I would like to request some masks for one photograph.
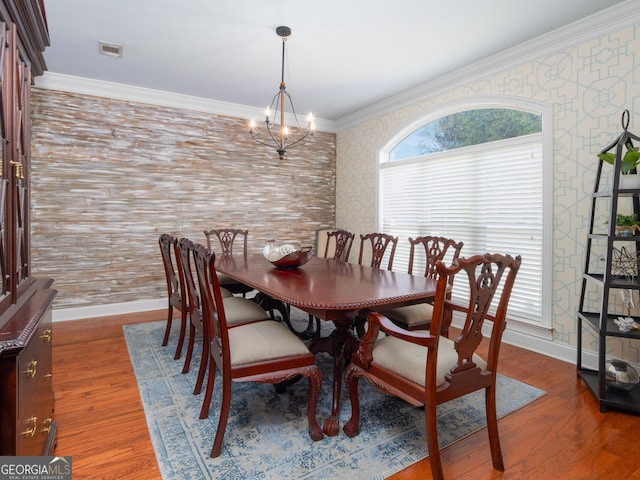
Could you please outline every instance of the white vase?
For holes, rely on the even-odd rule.
[[[277,243],[275,239],[271,239],[266,241],[266,244],[263,249],[263,256],[267,259],[269,259],[270,255],[271,252],[277,248]]]
[[[622,175],[621,173],[619,183],[619,189],[640,189],[640,174],[630,174]]]

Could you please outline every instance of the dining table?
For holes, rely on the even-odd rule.
[[[309,348],[315,354],[327,351],[333,358],[333,394],[331,415],[323,421],[323,432],[329,436],[337,435],[339,427],[339,416],[344,367],[351,359],[351,354],[357,350],[358,338],[353,332],[354,323],[359,313],[368,309],[393,308],[428,301],[434,297],[436,288],[436,279],[354,264],[327,258],[311,257],[307,263],[296,268],[276,268],[261,254],[217,255],[215,266],[216,270],[255,289],[258,303],[267,301],[269,309],[274,301],[284,305],[296,307],[324,321],[331,322],[336,326],[329,335],[312,340]],[[285,315],[287,309],[279,309]]]

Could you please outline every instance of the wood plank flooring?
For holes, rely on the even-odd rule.
[[[548,395],[498,421],[505,466],[505,473],[493,470],[485,430],[476,433],[442,451],[445,478],[454,480],[525,479],[617,480],[622,479],[640,479],[640,416],[615,412],[601,413],[591,395],[576,377],[574,365],[505,344],[501,352],[500,373],[544,389]],[[54,390],[56,395],[56,419],[58,423],[58,444],[54,454],[73,456],[73,479],[115,479],[156,480],[161,478],[147,429],[143,410],[123,335],[122,325],[164,319],[164,310],[142,313],[53,323]],[[425,459],[392,476],[390,480],[431,479],[429,460]]]

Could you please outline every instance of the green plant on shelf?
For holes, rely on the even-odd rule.
[[[640,232],[640,222],[636,213],[630,214],[616,214],[616,235],[625,236],[633,236],[637,230]]]
[[[627,149],[622,160],[620,167],[620,172],[624,175],[633,173],[637,173],[637,168],[640,163],[640,151],[638,147],[634,147],[630,141],[625,144]],[[598,158],[612,165],[615,163],[615,153],[611,152],[604,152],[597,154]]]
[[[634,214],[616,214],[616,226],[624,226],[629,227],[638,226],[638,219],[637,214],[633,213]]]
[[[625,237],[630,237],[636,234],[636,232],[640,231],[640,225],[638,225],[638,215],[634,213],[627,215],[620,213],[616,215],[616,234]]]

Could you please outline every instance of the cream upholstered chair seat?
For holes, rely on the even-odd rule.
[[[392,320],[407,326],[409,330],[413,330],[412,326],[419,325],[424,325],[430,323],[433,312],[433,305],[429,303],[421,303],[417,304],[411,305],[385,310],[381,309],[378,311]]]
[[[422,346],[411,343],[392,336],[385,336],[376,341],[373,351],[373,363],[385,368],[423,386],[425,386],[427,357],[427,348]],[[436,388],[445,383],[445,376],[457,365],[459,358],[453,340],[440,336],[438,344],[438,349],[436,381]],[[486,371],[486,363],[479,355],[473,354],[473,361],[482,371]]]
[[[225,310],[227,322],[229,326],[232,326],[248,322],[254,322],[264,320],[269,320],[270,318],[267,312],[251,300],[242,297],[230,296],[228,297],[223,297],[222,301]]]
[[[414,274],[414,262],[424,264],[424,277],[436,279],[436,262],[441,261],[453,264],[459,257],[464,242],[456,242],[452,239],[435,236],[421,236],[414,239],[409,237],[410,246],[410,253],[408,271],[410,275]],[[421,330],[428,329],[432,321],[433,307],[430,303],[425,303],[384,310],[380,309],[377,310],[400,326],[408,330]],[[448,336],[451,319],[445,317],[442,327],[442,334]],[[450,279],[450,288],[453,288],[453,275]]]
[[[309,351],[306,345],[282,323],[271,320],[238,326],[228,330],[230,350],[231,366],[243,365],[261,361],[287,357],[295,355],[308,355]]]

